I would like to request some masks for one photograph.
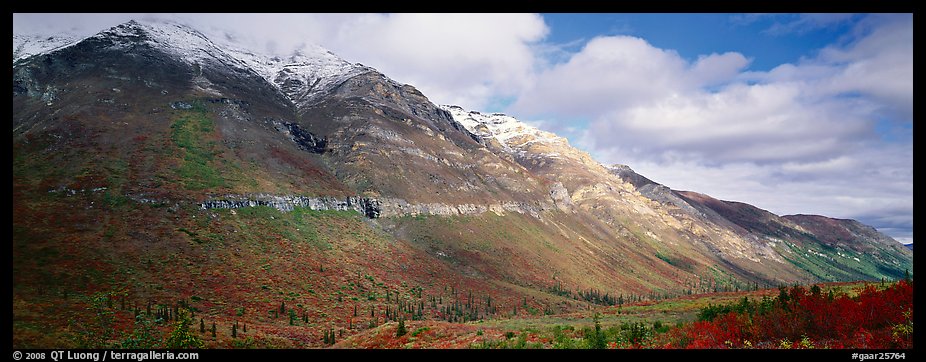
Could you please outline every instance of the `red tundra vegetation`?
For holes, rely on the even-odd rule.
[[[663,348],[824,348],[913,349],[913,281],[902,280],[880,289],[876,284],[869,284],[856,296],[825,294],[816,286],[806,289],[800,285],[789,288],[781,287],[778,297],[752,301],[745,297],[739,304],[723,306],[710,306],[701,310],[698,321],[674,329],[663,336]]]

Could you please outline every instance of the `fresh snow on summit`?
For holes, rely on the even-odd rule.
[[[76,43],[79,39],[67,34],[44,35],[42,34],[13,34],[13,62],[35,55],[44,53],[62,48]]]
[[[98,33],[89,38],[114,40],[112,47],[127,46],[140,41],[177,57],[190,64],[216,63],[245,72],[254,72],[269,83],[298,106],[308,105],[349,78],[375,70],[366,66],[351,63],[335,55],[321,46],[311,45],[286,56],[274,55],[253,51],[231,41],[215,42],[199,31],[189,26],[167,21],[140,21],[132,20]],[[52,52],[77,43],[79,39],[66,35],[49,36],[29,34],[13,34],[13,61],[39,54]]]
[[[467,111],[457,105],[442,105],[441,108],[449,112],[455,121],[459,123],[470,132],[483,139],[494,138],[509,152],[520,150],[534,143],[542,143],[550,145],[564,145],[568,143],[566,139],[527,124],[513,117],[500,113],[485,114],[477,111]]]

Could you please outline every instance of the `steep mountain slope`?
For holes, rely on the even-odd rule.
[[[780,217],[769,212],[744,203],[717,200],[707,195],[688,191],[674,191],[640,176],[624,165],[616,165],[612,167],[614,173],[635,185],[640,192],[650,199],[675,206],[681,211],[704,222],[719,225],[739,235],[768,245],[777,255],[811,275],[817,280],[834,281],[879,278],[901,278],[906,270],[912,267],[912,254],[902,249],[896,241],[857,221],[834,219],[816,215],[789,215]]]
[[[132,307],[161,309],[183,303],[225,330],[209,346],[230,346],[227,329],[234,320],[244,320],[261,346],[293,347],[321,346],[323,329],[333,328],[350,333],[364,325],[381,323],[395,303],[440,295],[447,304],[456,302],[463,290],[514,305],[519,294],[466,275],[410,244],[381,232],[363,214],[313,211],[303,206],[284,213],[267,207],[205,210],[212,200],[239,194],[252,201],[259,194],[308,196],[333,201],[324,205],[349,209],[350,198],[375,187],[351,189],[349,176],[339,179],[329,163],[340,162],[338,147],[346,147],[345,153],[372,151],[354,140],[319,136],[299,126],[293,101],[277,86],[191,29],[168,24],[141,24],[130,22],[65,48],[23,59],[14,65],[14,262],[15,346],[89,346],[72,324],[93,325],[94,319],[82,312],[92,296],[100,291],[119,291]],[[290,326],[284,317],[270,318],[265,312],[284,302],[311,321]],[[119,312],[120,325],[131,324],[131,312]],[[358,132],[362,138],[371,128],[354,130],[346,123],[341,132]],[[402,123],[403,129],[420,130],[423,125]],[[368,104],[355,101],[368,114],[376,114]],[[359,308],[368,315],[357,317],[353,308]],[[365,117],[345,112],[360,123]],[[437,318],[437,305],[426,312]],[[373,75],[373,79],[386,83],[385,76]]]
[[[840,220],[814,215],[795,215],[780,217],[764,210],[742,203],[717,200],[705,195],[692,192],[677,192],[683,199],[702,210],[712,210],[756,237],[765,240],[788,261],[812,274],[817,279],[830,281],[839,280],[866,279],[877,277],[896,279],[903,277],[905,270],[912,268],[912,254],[905,250],[894,240],[853,220]]]
[[[478,112],[468,112],[453,106],[446,106],[457,120],[496,152],[506,154],[533,173],[560,187],[554,194],[564,195],[558,205],[569,205],[584,225],[598,225],[604,235],[596,236],[605,242],[616,239],[618,247],[630,249],[618,253],[618,260],[633,261],[641,260],[646,270],[668,269],[673,277],[660,276],[647,279],[676,279],[682,290],[712,290],[718,288],[734,288],[758,282],[767,283],[784,280],[808,280],[808,275],[788,263],[768,247],[750,238],[743,238],[725,226],[707,223],[705,219],[676,209],[682,207],[693,208],[682,203],[665,203],[659,198],[646,197],[656,194],[666,188],[640,176],[628,181],[615,174],[614,168],[605,167],[592,159],[589,155],[570,146],[566,140],[522,123],[511,117],[499,114],[485,115]],[[640,188],[635,187],[634,182],[641,184]],[[710,281],[705,288],[704,280]]]
[[[456,120],[498,153],[507,154],[533,173],[565,187],[556,192],[569,196],[568,202],[616,229],[639,227],[646,231],[645,243],[649,238],[652,252],[664,259],[676,258],[697,265],[716,266],[748,281],[783,282],[790,280],[846,280],[887,277],[899,278],[912,261],[912,257],[893,244],[881,242],[886,236],[880,234],[881,239],[856,233],[846,237],[867,248],[883,251],[884,257],[870,258],[858,265],[840,250],[828,250],[833,244],[817,241],[815,233],[828,236],[831,230],[821,229],[809,231],[789,220],[745,204],[719,201],[704,195],[688,192],[677,192],[646,178],[624,165],[605,167],[590,159],[588,155],[571,147],[565,140],[527,125],[503,114],[486,115],[452,106],[444,106]],[[674,247],[670,251],[664,248],[666,241]]]
[[[912,264],[911,253],[901,244],[871,227],[854,220],[836,219],[818,215],[786,215],[781,218],[795,223],[814,236],[816,243],[810,244],[815,247],[819,245],[825,250],[830,252],[831,264],[851,263],[848,258],[859,264],[856,268],[862,270],[864,274],[871,275],[873,271],[896,279],[902,277],[907,270],[912,271]],[[843,258],[840,262],[836,262],[832,256],[834,249],[837,256]]]
[[[442,319],[454,322],[560,312],[632,300],[787,283],[893,277],[910,265],[909,253],[896,253],[880,235],[846,221],[831,225],[798,216],[784,218],[691,193],[676,192],[621,167],[605,167],[561,138],[502,114],[487,115],[453,106],[436,106],[411,85],[400,84],[369,67],[350,63],[317,46],[289,56],[273,56],[214,41],[183,24],[129,22],[79,41],[57,40],[20,48],[14,35],[13,91],[14,303],[14,346],[21,347],[90,346],[71,325],[91,324],[85,308],[95,294],[115,290],[127,305],[118,315],[121,326],[132,325],[132,309],[185,307],[227,331],[209,340],[207,346],[232,346],[228,331],[237,320],[246,323],[259,346],[293,347],[322,346],[328,328],[347,335],[399,318]],[[850,259],[875,250],[878,257],[844,267],[839,258],[819,259],[801,254],[829,248]],[[839,229],[836,239],[813,236]]]

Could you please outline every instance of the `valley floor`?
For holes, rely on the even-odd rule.
[[[74,319],[57,330],[40,332],[38,325],[44,316],[29,312],[25,302],[14,297],[13,348],[27,348],[35,346],[77,347],[90,345],[120,348],[169,348],[174,347],[225,348],[470,349],[711,348],[773,348],[777,349],[820,348],[912,348],[912,282],[901,281],[894,283],[852,282],[827,284],[810,288],[798,287],[693,295],[657,301],[639,302],[615,306],[588,306],[586,310],[567,313],[478,320],[463,323],[429,319],[392,321],[351,326],[346,332],[342,329],[319,332],[317,327],[283,316],[267,321],[240,320],[212,322],[227,328],[216,331],[214,325],[202,322],[194,313],[192,320],[182,309],[156,308],[150,318],[145,310],[135,311],[121,304],[118,293],[101,293],[83,303],[74,299],[45,310],[83,307],[85,326],[77,326]],[[322,342],[310,338],[317,332],[324,334]],[[845,327],[833,328],[821,325],[828,323]],[[776,326],[770,317],[784,324]],[[795,330],[783,331],[786,324]],[[834,339],[836,328],[842,334]],[[768,339],[777,332],[778,338]]]

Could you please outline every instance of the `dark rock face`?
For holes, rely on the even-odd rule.
[[[373,219],[379,217],[381,213],[381,206],[379,200],[370,198],[360,198],[359,203],[364,215],[369,218]]]
[[[21,77],[13,80],[13,96],[23,95],[28,93],[30,87],[27,85],[28,77]]]
[[[288,122],[280,122],[292,140],[297,144],[299,148],[309,152],[318,153],[324,153],[327,142],[327,138],[320,138],[312,133],[305,130],[297,124]]]

